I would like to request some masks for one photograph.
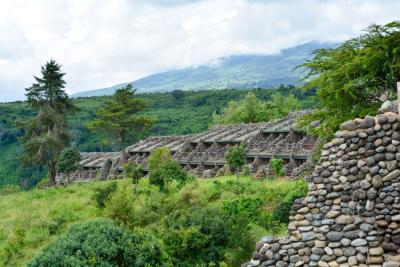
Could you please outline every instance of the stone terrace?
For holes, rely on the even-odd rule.
[[[309,155],[313,152],[316,140],[312,137],[308,136],[296,127],[296,121],[305,111],[292,113],[288,117],[267,123],[228,125],[218,125],[203,133],[193,135],[173,136],[153,136],[127,147],[128,160],[144,165],[143,172],[147,174],[147,159],[154,149],[165,146],[171,150],[174,158],[187,170],[192,172],[201,177],[212,177],[226,170],[225,156],[229,147],[242,144],[246,145],[246,162],[251,171],[260,176],[267,175],[269,171],[267,167],[270,159],[274,157],[283,159],[288,176],[296,177],[303,174],[311,166],[307,161]],[[72,180],[92,179],[96,177],[100,179],[105,179],[117,176],[122,169],[119,163],[119,153],[82,153],[82,159],[80,163],[83,169],[73,173],[66,181],[66,175],[60,173],[56,179],[60,184]]]

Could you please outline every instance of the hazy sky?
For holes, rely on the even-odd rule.
[[[277,53],[281,49],[311,40],[322,41],[339,41],[357,35],[367,26],[372,23],[380,24],[399,19],[400,9],[400,0],[361,0],[357,1],[299,0],[288,1],[278,0],[141,0],[0,0],[0,101],[20,100],[24,98],[24,89],[32,84],[34,75],[38,75],[41,65],[52,58],[62,63],[68,85],[66,90],[70,93],[109,86],[122,82],[131,81],[153,73],[207,62],[216,58],[233,54],[254,53]]]

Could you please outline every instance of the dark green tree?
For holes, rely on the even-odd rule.
[[[79,150],[75,147],[68,147],[63,150],[57,163],[57,171],[63,173],[67,173],[67,174],[77,170],[79,167],[79,161],[81,160],[81,156]]]
[[[319,105],[318,110],[303,121],[305,125],[312,121],[317,120],[321,121],[321,125],[313,130],[321,136],[332,136],[342,122],[355,117],[362,117],[368,114],[374,114],[383,100],[396,98],[396,82],[400,80],[400,22],[393,22],[385,25],[372,25],[366,29],[366,33],[358,37],[348,40],[334,48],[328,49],[322,49],[315,51],[313,57],[297,68],[305,68],[306,89],[315,89]]]
[[[61,66],[53,60],[51,60],[41,67],[42,78],[34,77],[36,81],[32,86],[26,89],[27,102],[29,106],[37,115],[19,123],[25,131],[25,135],[21,139],[24,149],[22,159],[23,165],[47,165],[49,172],[49,185],[55,185],[56,167],[61,151],[70,144],[70,137],[66,121],[66,114],[74,110],[74,106],[64,90],[65,86],[64,77],[65,73],[61,72]]]
[[[234,170],[237,176],[237,179],[239,179],[239,169],[244,165],[245,161],[245,147],[242,145],[238,146],[235,146],[229,147],[228,152],[227,150],[226,160],[229,167]]]
[[[128,137],[136,137],[148,127],[150,127],[153,123],[153,119],[149,116],[137,114],[147,108],[147,103],[144,99],[136,98],[135,95],[136,90],[133,90],[132,85],[130,84],[125,87],[116,90],[112,98],[105,101],[105,107],[98,110],[97,113],[97,118],[93,121],[87,124],[88,128],[95,131],[104,132],[114,138],[118,138],[121,153],[120,162],[126,162],[127,157],[125,147],[127,144]]]

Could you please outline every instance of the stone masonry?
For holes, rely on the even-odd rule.
[[[243,266],[318,266],[322,267],[353,266],[384,266],[391,267],[400,266],[400,116],[392,112],[386,112],[375,117],[367,116],[363,119],[356,119],[343,123],[332,141],[324,145],[321,157],[312,175],[307,196],[294,202],[291,213],[287,237],[282,238],[264,237],[256,245],[256,250],[253,254],[251,261]]]

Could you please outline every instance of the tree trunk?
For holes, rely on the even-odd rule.
[[[52,161],[51,161],[49,165],[49,184],[50,186],[54,186],[55,185],[56,171],[56,163]]]

